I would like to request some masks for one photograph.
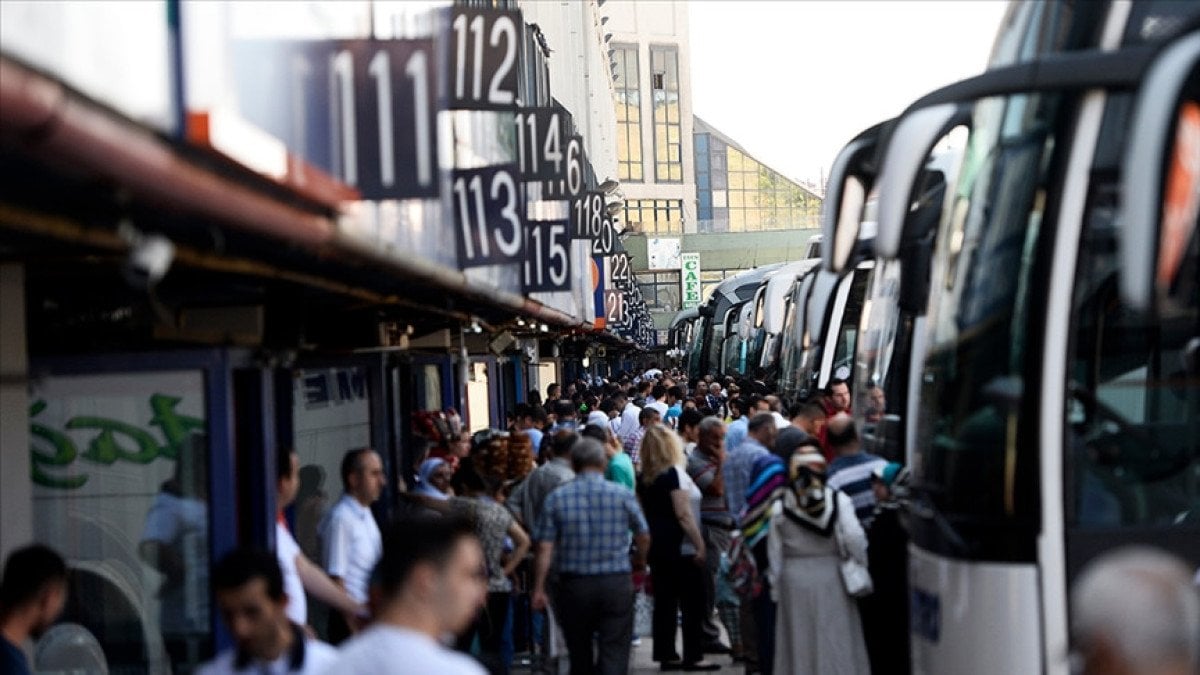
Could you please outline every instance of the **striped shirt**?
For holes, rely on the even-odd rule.
[[[599,472],[585,471],[570,482],[557,489],[548,496],[533,535],[534,540],[555,544],[554,567],[560,573],[583,575],[630,573],[629,544],[630,529],[639,534],[648,532],[648,525],[634,492],[607,480]]]
[[[873,520],[873,513],[876,500],[871,485],[873,472],[878,468],[886,465],[886,460],[867,452],[859,452],[854,454],[837,457],[830,463],[827,474],[827,485],[846,493],[853,501],[856,513],[864,528],[868,528]]]

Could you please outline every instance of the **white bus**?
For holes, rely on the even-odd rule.
[[[999,34],[988,73],[925,96],[890,127],[879,180],[877,263],[886,266],[870,296],[903,304],[909,325],[911,372],[887,408],[906,423],[903,445],[913,472],[910,572],[914,671],[930,673],[1069,673],[1067,589],[1082,566],[1105,550],[1135,542],[1154,544],[1200,567],[1200,241],[1196,232],[1200,194],[1200,2],[1014,2]],[[960,168],[944,173],[946,195],[932,235],[927,294],[917,306],[899,295],[904,269],[919,277],[910,217],[936,143],[960,123],[966,134]],[[880,347],[896,343],[870,335],[861,342],[859,364],[878,364]],[[871,308],[864,325],[875,329]]]

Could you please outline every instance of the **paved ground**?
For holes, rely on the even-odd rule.
[[[630,673],[637,675],[647,675],[660,672],[658,665],[652,659],[652,640],[648,638],[643,638],[640,645],[634,647],[631,656],[631,664]],[[725,666],[719,671],[711,671],[724,675],[740,675],[744,674],[744,668],[741,664],[733,665],[729,656],[725,655],[707,655],[706,660]],[[678,645],[679,650],[683,647]]]
[[[640,645],[633,646],[631,653],[630,675],[648,675],[661,672],[657,663],[652,660],[652,640],[648,638],[643,638]],[[718,671],[711,671],[722,675],[743,675],[745,669],[741,664],[733,665],[729,656],[721,655],[708,655],[706,660],[723,665],[722,669]],[[528,667],[514,666],[513,670],[514,674],[520,674],[531,673]],[[566,664],[563,662],[561,673],[565,674],[567,670]],[[681,650],[681,645],[676,646]]]

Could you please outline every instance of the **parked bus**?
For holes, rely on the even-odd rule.
[[[733,326],[732,313],[743,303],[750,299],[764,276],[780,267],[783,263],[774,263],[742,272],[721,282],[714,290],[710,298],[700,309],[701,320],[697,328],[689,362],[689,377],[701,377],[706,374],[723,374],[725,337]]]
[[[879,231],[875,249],[888,280],[920,260],[902,252],[914,193],[933,147],[964,108],[968,131],[960,170],[947,178],[946,199],[934,234],[925,308],[906,306],[907,320],[924,315],[926,326],[911,333],[918,343],[906,397],[912,496],[908,511],[912,538],[910,569],[914,671],[931,673],[1068,673],[1068,588],[1083,566],[1105,550],[1132,543],[1152,543],[1200,566],[1200,243],[1197,238],[1200,158],[1200,4],[1152,2],[1013,3],[997,38],[988,73],[922,97],[892,126],[879,182]]]

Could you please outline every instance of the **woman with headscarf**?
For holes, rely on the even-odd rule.
[[[841,578],[841,550],[845,549],[856,561],[866,564],[866,537],[854,513],[854,503],[843,492],[828,487],[824,481],[825,459],[818,453],[800,453],[792,456],[788,474],[790,480],[777,513],[772,516],[767,542],[768,572],[779,611],[775,627],[775,673],[808,673],[851,674],[871,673],[856,601],[847,593]]]
[[[420,465],[417,484],[414,488],[414,492],[437,500],[446,500],[451,496],[450,483],[453,473],[451,466],[441,457],[427,459]]]
[[[788,487],[771,517],[767,542],[771,593],[778,606],[775,636],[774,673],[811,673],[856,675],[871,672],[856,600],[846,592],[841,575],[841,549],[864,565],[867,561],[867,540],[855,514],[852,500],[847,495],[825,485],[825,459],[817,453],[799,453],[790,458]]]

